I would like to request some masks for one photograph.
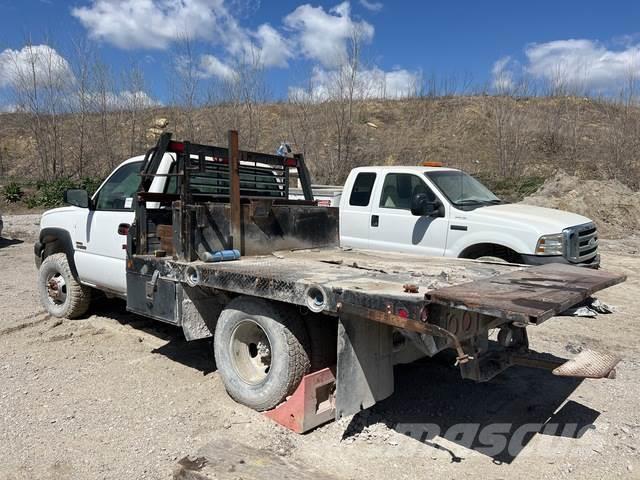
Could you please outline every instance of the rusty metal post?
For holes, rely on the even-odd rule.
[[[241,214],[240,191],[239,160],[238,131],[233,130],[229,130],[228,135],[229,168],[230,180],[230,231],[231,235],[230,248],[241,250]]]

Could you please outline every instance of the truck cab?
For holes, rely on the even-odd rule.
[[[342,246],[422,254],[426,255],[477,259],[536,265],[555,262],[594,267],[599,265],[597,228],[590,219],[570,212],[521,204],[510,204],[501,200],[479,181],[461,170],[443,167],[436,163],[429,163],[422,166],[398,166],[364,167],[353,169],[346,182],[340,205],[340,229]]]

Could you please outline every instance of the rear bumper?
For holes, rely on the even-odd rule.
[[[589,263],[574,263],[570,262],[561,256],[544,256],[530,255],[522,254],[521,256],[525,264],[530,265],[542,265],[554,263],[558,263],[582,267],[591,268],[599,268],[600,264],[600,256],[598,253]]]

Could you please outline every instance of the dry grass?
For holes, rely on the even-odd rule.
[[[108,116],[107,139],[98,115],[89,116],[84,158],[79,157],[77,139],[77,117],[70,115],[60,117],[60,138],[58,147],[62,153],[63,168],[58,175],[102,176],[118,163],[133,154],[141,154],[156,141],[154,126],[158,118],[166,118],[175,137],[224,145],[228,128],[240,130],[241,147],[274,152],[281,141],[289,141],[296,151],[305,152],[315,182],[340,183],[351,167],[368,164],[414,164],[426,160],[436,160],[487,177],[549,176],[559,168],[587,179],[615,178],[635,189],[640,182],[639,157],[640,109],[585,98],[565,97],[516,98],[485,96],[417,98],[399,100],[372,100],[356,102],[349,158],[336,157],[337,132],[326,105],[314,104],[302,106],[283,103],[246,106],[219,105],[199,108],[189,112],[175,108],[150,109],[133,114],[116,111]],[[0,178],[37,179],[41,177],[41,162],[29,126],[30,118],[25,114],[0,114]]]

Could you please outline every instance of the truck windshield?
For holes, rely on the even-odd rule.
[[[458,207],[467,207],[476,208],[480,206],[491,205],[502,203],[502,201],[486,187],[476,179],[462,171],[457,171],[445,170],[443,171],[434,171],[426,172],[425,175],[430,179],[452,204]]]

